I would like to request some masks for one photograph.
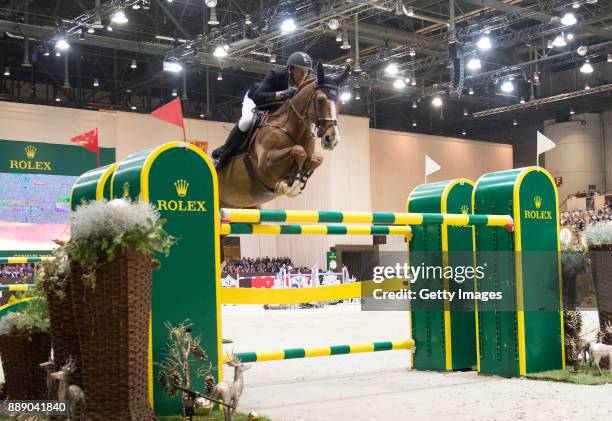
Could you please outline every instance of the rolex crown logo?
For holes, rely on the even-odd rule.
[[[123,196],[124,198],[128,198],[129,196],[129,184],[128,182],[124,182],[123,187]]]
[[[175,181],[174,185],[176,189],[176,191],[179,197],[186,197],[189,185],[189,184],[186,180],[182,179],[178,179],[180,180]]]
[[[36,147],[32,146],[27,146],[25,149],[26,155],[28,159],[33,159],[35,156],[37,149]]]
[[[462,214],[468,214],[469,208],[469,206],[464,204],[464,205],[461,206],[461,210]]]
[[[539,196],[535,196],[534,199],[534,203],[536,208],[539,209],[541,208],[542,202],[542,198]]]

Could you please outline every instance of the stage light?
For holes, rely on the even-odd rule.
[[[577,9],[580,7],[580,3],[576,1],[572,3],[572,8]]]
[[[171,93],[173,97],[174,97],[178,96],[178,93],[176,88],[173,88],[172,91],[172,93]]]
[[[56,48],[61,51],[66,50],[69,48],[70,48],[70,44],[69,44],[64,36],[60,36],[62,37],[57,38],[55,45]]]
[[[573,12],[566,12],[561,19],[561,23],[566,26],[571,26],[576,24],[577,23],[577,19]]]
[[[413,127],[417,127],[417,121],[415,120],[413,120],[412,125]]]
[[[575,110],[572,108],[570,108],[569,113],[570,115],[574,115],[575,114]]]
[[[507,80],[503,82],[501,86],[501,90],[506,93],[510,93],[514,91],[514,84],[509,80]]]
[[[552,46],[557,47],[564,47],[568,44],[567,43],[562,33],[561,35],[557,35],[552,42]]]
[[[276,63],[276,56],[275,54],[271,54],[270,57],[270,63]]]
[[[468,69],[472,71],[476,71],[481,69],[482,67],[480,59],[477,57],[473,57],[475,58],[470,58],[467,64]]]
[[[471,86],[468,90],[468,94],[470,95],[474,95],[474,90]]]
[[[134,58],[131,62],[130,68],[132,69],[136,69],[137,67],[137,62]]]
[[[124,24],[128,22],[128,19],[123,9],[119,8],[118,8],[111,18],[111,22],[118,24]]]
[[[359,90],[357,90],[355,94],[355,100],[360,100],[361,98]]]
[[[522,104],[526,103],[525,102],[525,100],[523,96],[521,96],[520,99],[519,103]]]
[[[594,69],[589,60],[587,59],[584,64],[580,67],[580,72],[587,74],[593,73]]]
[[[396,75],[399,71],[397,64],[393,63],[389,63],[385,68],[385,73],[389,74],[390,75]]]
[[[130,106],[131,110],[135,110],[138,108],[134,105],[132,105]]]
[[[228,55],[226,50],[221,46],[217,46],[214,51],[213,54],[215,57],[219,58],[223,58],[227,56]]]
[[[280,29],[282,34],[288,34],[294,32],[297,28],[295,21],[291,18],[286,18],[281,22]]]
[[[587,90],[590,90],[591,88],[589,84],[587,83],[589,82],[585,83],[585,88],[583,89]]]
[[[218,3],[217,0],[205,0],[205,3],[207,7],[211,8],[216,7]]]
[[[400,78],[398,79],[396,79],[393,84],[394,87],[399,90],[404,89],[406,85],[404,81]]]
[[[518,122],[516,118],[514,118],[513,121],[513,126],[517,126],[518,124]]]
[[[96,78],[95,78],[92,85],[94,86],[92,87],[99,87],[99,80]]]
[[[469,114],[468,110],[466,109],[468,108],[464,108],[463,113],[464,116],[468,116]]]
[[[416,56],[416,51],[414,47],[410,47],[409,54],[412,57]]]
[[[175,73],[181,72],[183,69],[183,67],[181,63],[177,61],[168,61],[164,60],[163,63],[163,70],[166,71],[170,72]]]
[[[432,103],[433,106],[438,107],[442,106],[443,102],[441,97],[437,96],[433,98],[431,103]]]
[[[216,6],[212,6],[214,7],[210,7],[210,16],[208,22],[209,25],[214,26],[219,25],[219,22],[217,17]]]
[[[93,26],[90,26],[89,28],[88,26],[87,33],[91,34],[95,33],[95,30]]]
[[[568,33],[566,36],[566,40],[571,41],[574,39],[574,34],[572,33]]]
[[[223,79],[223,75],[221,71],[220,70],[217,74],[217,81],[222,81]]]
[[[338,19],[334,18],[333,18],[329,20],[327,25],[329,29],[334,31],[338,29],[340,26],[340,22]]]
[[[467,133],[465,129],[463,129],[461,134],[462,134],[464,137]]]
[[[418,107],[417,102],[416,100],[413,100],[412,104],[412,108],[415,109]]]
[[[612,62],[612,54],[607,54],[607,62],[610,63]]]
[[[340,100],[344,103],[348,102],[351,100],[352,96],[351,92],[348,90],[344,90],[340,95]]]
[[[4,70],[4,76],[10,76],[10,69],[7,65]]]
[[[481,50],[486,51],[492,48],[492,46],[491,39],[486,35],[482,35],[478,40],[476,46]]]
[[[247,15],[249,14],[245,15],[245,25],[249,26],[249,25],[253,24],[252,23],[251,15]]]

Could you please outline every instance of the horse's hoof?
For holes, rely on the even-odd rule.
[[[303,186],[303,183],[302,183],[297,180],[296,180],[290,188],[288,192],[286,194],[287,196],[292,198],[298,196]]]

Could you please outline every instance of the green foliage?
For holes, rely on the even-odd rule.
[[[30,334],[49,331],[50,323],[47,302],[45,298],[41,280],[37,279],[34,288],[19,295],[19,298],[32,298],[21,312],[9,312],[0,318],[0,335],[19,334]]]
[[[206,416],[194,416],[193,419],[195,421],[222,421],[224,420],[222,412],[218,411],[213,411],[210,415]],[[239,412],[235,412],[232,417],[233,421],[249,421],[254,418],[249,418],[248,414]],[[174,416],[159,416],[155,418],[159,421],[183,421],[187,419],[184,417]],[[270,421],[270,419],[264,416],[259,416],[256,420],[263,421]]]
[[[554,381],[586,385],[600,385],[608,383],[612,383],[612,373],[611,373],[604,369],[600,375],[598,368],[594,366],[590,367],[585,367],[584,370],[576,372],[569,368],[561,370],[544,371],[546,372],[528,374],[525,378],[536,380],[543,380]]]
[[[109,202],[91,202],[77,208],[71,217],[71,239],[65,246],[65,251],[71,262],[78,262],[84,269],[84,281],[91,285],[95,285],[95,270],[100,265],[114,260],[129,248],[133,248],[144,254],[151,254],[158,252],[168,255],[171,247],[176,240],[163,229],[164,220],[159,218],[159,214],[152,205],[147,202],[133,202],[123,199],[116,199]]]
[[[160,368],[158,377],[161,387],[172,397],[177,391],[177,386],[191,390],[192,382],[197,379],[206,378],[210,378],[210,373],[212,366],[209,362],[206,352],[203,350],[200,343],[201,337],[192,335],[192,325],[187,319],[181,323],[175,326],[168,322],[165,323],[168,333],[166,348],[164,352],[164,359],[159,365]]]
[[[569,246],[571,247],[566,247],[561,250],[561,264],[564,276],[569,276],[573,278],[582,272],[590,273],[590,261],[588,257],[587,251],[584,247],[578,246]]]

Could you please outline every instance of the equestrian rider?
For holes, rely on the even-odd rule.
[[[280,107],[280,102],[292,98],[296,93],[299,87],[306,79],[312,70],[313,66],[312,59],[309,55],[303,52],[295,52],[288,57],[286,68],[278,70],[274,69],[269,72],[262,82],[254,84],[245,95],[243,101],[241,118],[231,131],[224,145],[214,150],[212,156],[216,161],[217,168],[221,168],[227,159],[243,146],[249,131],[255,119],[255,110],[256,106],[264,107],[268,110],[273,111]]]

